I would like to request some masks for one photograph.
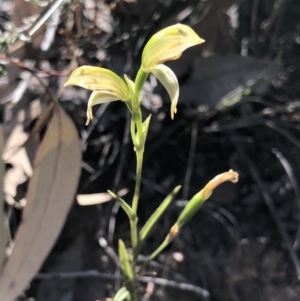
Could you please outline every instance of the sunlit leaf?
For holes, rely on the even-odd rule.
[[[0,279],[0,301],[13,301],[21,294],[38,271],[54,244],[64,224],[67,215],[74,198],[80,173],[81,159],[81,154],[79,144],[78,135],[73,123],[66,113],[58,106],[57,106],[44,138],[37,153],[33,170],[33,174],[29,184],[27,195],[27,204],[24,210],[22,220],[18,231],[15,238],[13,250],[4,267],[3,273]]]
[[[0,272],[2,269],[5,258],[5,253],[7,242],[7,232],[5,226],[6,221],[5,219],[4,206],[3,189],[1,189],[0,192]],[[0,128],[0,183],[1,187],[3,187],[4,169],[4,164],[2,160],[2,154],[4,146],[3,136],[2,132],[2,128]]]

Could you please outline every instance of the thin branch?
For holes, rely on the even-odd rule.
[[[194,162],[197,144],[198,127],[198,123],[197,120],[195,120],[192,125],[191,136],[190,149],[189,154],[187,167],[185,175],[184,183],[183,188],[183,193],[182,198],[184,199],[188,199],[189,190],[190,186],[191,177],[192,175]]]
[[[38,274],[35,278],[37,280],[43,280],[62,279],[85,278],[95,278],[114,281],[119,280],[124,280],[121,276],[112,275],[107,273],[100,272],[96,270],[88,270],[86,271],[81,271],[53,273],[42,273]],[[206,290],[200,287],[191,284],[179,282],[171,280],[160,278],[145,276],[140,276],[137,280],[141,283],[147,283],[151,282],[155,284],[173,288],[185,291],[189,291],[192,292],[206,300],[208,300],[211,294]]]

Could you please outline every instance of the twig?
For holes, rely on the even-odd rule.
[[[114,281],[117,280],[123,280],[123,277],[97,271],[98,270],[89,270],[85,271],[64,272],[56,273],[39,273],[34,279],[41,280],[63,279],[84,278],[95,278]],[[137,280],[141,283],[147,283],[151,282],[155,284],[173,288],[185,291],[189,291],[192,292],[206,300],[208,300],[211,294],[206,290],[200,287],[194,285],[161,278],[152,277],[146,276],[140,276]]]
[[[31,38],[41,27],[50,17],[55,11],[55,10],[59,8],[59,6],[65,1],[63,0],[56,0],[43,12],[42,13],[37,20],[31,27],[28,31],[28,37]],[[19,40],[14,44],[12,45],[10,50],[8,51],[11,53],[12,53],[22,47],[25,43],[24,41],[20,40]],[[19,37],[20,39],[20,34]]]
[[[125,161],[127,154],[127,146],[129,143],[129,133],[130,123],[131,117],[129,112],[127,112],[126,119],[126,123],[124,133],[121,150],[120,159],[115,176],[113,186],[113,191],[116,190],[120,182],[121,177],[123,172]],[[116,216],[118,212],[119,208],[119,205],[116,201],[115,203],[111,209],[111,211],[109,215],[110,216],[108,226],[108,240],[109,244],[112,244],[115,228],[116,220]]]
[[[285,171],[294,190],[298,206],[298,210],[300,210],[300,194],[299,185],[293,169],[290,163],[278,149],[273,148],[272,151],[276,156],[281,164],[285,170]],[[294,249],[298,250],[300,246],[300,218],[299,218],[296,236],[293,247],[294,247]]]
[[[191,136],[190,149],[189,154],[187,167],[184,181],[182,198],[184,199],[188,199],[188,195],[189,191],[191,177],[193,169],[194,162],[196,150],[197,142],[198,128],[198,124],[197,120],[195,120],[192,125]]]
[[[87,141],[95,128],[99,123],[99,121],[102,117],[110,103],[103,103],[98,109],[94,117],[91,121],[89,125],[82,135],[81,142],[82,150],[85,151],[87,147]]]
[[[252,5],[251,18],[250,24],[251,28],[250,39],[250,44],[251,50],[255,52],[256,45],[257,41],[257,17],[259,6],[259,4],[260,0],[254,0]]]
[[[206,300],[208,300],[210,296],[210,293],[206,290],[200,287],[190,284],[179,282],[174,281],[161,278],[150,277],[146,276],[142,276],[140,277],[139,277],[138,281],[144,283],[153,282],[154,284],[161,285],[166,287],[170,287],[185,291],[189,291],[194,293],[203,298]]]
[[[25,64],[18,59],[14,58],[10,58],[5,55],[0,53],[0,60],[2,60],[8,63],[11,63],[22,69],[24,69],[28,71],[42,73],[49,75],[60,77],[64,77],[70,75],[71,71],[71,70],[60,71],[54,70],[45,70],[37,69],[36,67],[32,67]]]

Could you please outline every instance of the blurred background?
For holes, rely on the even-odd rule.
[[[149,268],[149,279],[140,285],[141,300],[166,301],[201,300],[224,301],[295,301],[300,299],[300,187],[300,0],[94,0],[55,1],[41,0],[0,0],[0,71],[0,114],[5,139],[20,145],[36,130],[40,117],[49,107],[57,92],[61,104],[73,121],[81,138],[82,170],[78,191],[82,197],[75,200],[59,239],[38,274],[20,300],[54,301],[93,301],[111,297],[120,285],[115,249],[119,236],[126,242],[130,241],[129,225],[126,217],[113,202],[99,197],[109,189],[124,193],[124,199],[131,200],[135,174],[135,159],[129,135],[129,115],[123,103],[118,101],[93,108],[95,117],[89,126],[85,127],[87,102],[90,92],[76,87],[61,89],[67,77],[77,65],[91,65],[109,68],[121,76],[125,73],[134,78],[139,67],[143,47],[152,34],[169,25],[182,23],[190,25],[206,43],[187,50],[179,60],[168,63],[179,79],[180,91],[178,113],[173,122],[169,116],[170,101],[167,94],[154,77],[149,76],[143,91],[143,111],[146,115],[153,114],[146,147],[138,223],[143,224],[168,193],[178,184],[184,187],[142,251],[148,255],[160,244],[188,199],[216,175],[232,168],[240,173],[240,183],[222,185],[166,251]],[[5,199],[12,235],[19,225],[30,174],[30,162],[39,141],[32,139],[26,148],[26,153],[10,156],[6,163],[4,182]],[[154,272],[166,282],[158,284],[150,280]],[[86,198],[90,193],[97,194],[96,201]],[[37,129],[41,137],[45,130],[44,124]],[[184,285],[172,287],[173,280]],[[94,269],[101,273],[91,274]]]

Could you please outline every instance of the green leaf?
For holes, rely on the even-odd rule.
[[[135,81],[135,93],[136,95],[140,95],[140,93],[147,78],[149,74],[149,73],[144,71],[143,68],[140,67],[140,68],[136,76]]]
[[[166,61],[178,59],[181,55],[183,51],[191,47],[204,42],[204,40],[199,37],[192,28],[186,25],[181,24],[177,24],[165,28],[153,35],[148,42],[145,47],[143,51],[142,58],[142,67],[146,73],[148,72],[157,65],[165,62]]]
[[[118,242],[119,248],[119,257],[121,265],[121,268],[126,279],[127,280],[131,280],[134,278],[134,274],[132,270],[128,255],[124,242],[123,242],[120,238]]]
[[[4,267],[3,272],[0,278],[0,301],[10,301],[14,300],[26,289],[32,278],[36,275],[45,259],[51,250],[58,237],[63,226],[70,208],[73,203],[81,169],[81,154],[79,140],[77,131],[73,123],[69,117],[60,106],[57,106],[36,156],[32,175],[27,192],[27,203],[24,209],[21,223],[15,238],[13,250]]]
[[[136,220],[137,216],[136,215],[126,201],[119,197],[114,193],[112,191],[108,190],[108,192],[112,198],[116,200],[117,201],[128,216],[130,220]]]
[[[118,291],[113,299],[113,301],[122,301],[126,299],[130,296],[130,292],[128,291],[126,287],[122,287],[122,288],[118,290],[120,291]]]
[[[155,75],[165,88],[167,91],[170,97],[171,101],[171,107],[170,111],[171,115],[171,119],[174,119],[174,115],[177,111],[177,106],[179,94],[179,86],[177,78],[173,71],[168,67],[164,65],[160,64],[162,65],[158,65],[150,71]]]
[[[139,139],[141,139],[141,143],[144,145],[146,140],[149,128],[151,118],[151,114],[150,114],[143,123],[142,126],[142,137]]]
[[[76,85],[82,87],[86,89],[97,91],[106,91],[111,92],[118,96],[118,100],[119,99],[126,102],[129,98],[129,93],[128,88],[126,84],[118,75],[111,71],[107,69],[99,67],[89,66],[82,66],[77,68],[73,71],[65,85],[65,86]]]
[[[127,101],[130,111],[133,112],[134,110],[136,111],[139,107],[140,105],[138,97],[135,93],[135,83],[131,80],[125,75],[124,76],[125,80],[127,84],[130,96],[130,101]]]
[[[174,188],[174,189],[163,201],[151,216],[140,231],[139,236],[139,243],[142,244],[151,233],[159,220],[163,215],[177,194],[181,187],[182,186],[178,186]]]

